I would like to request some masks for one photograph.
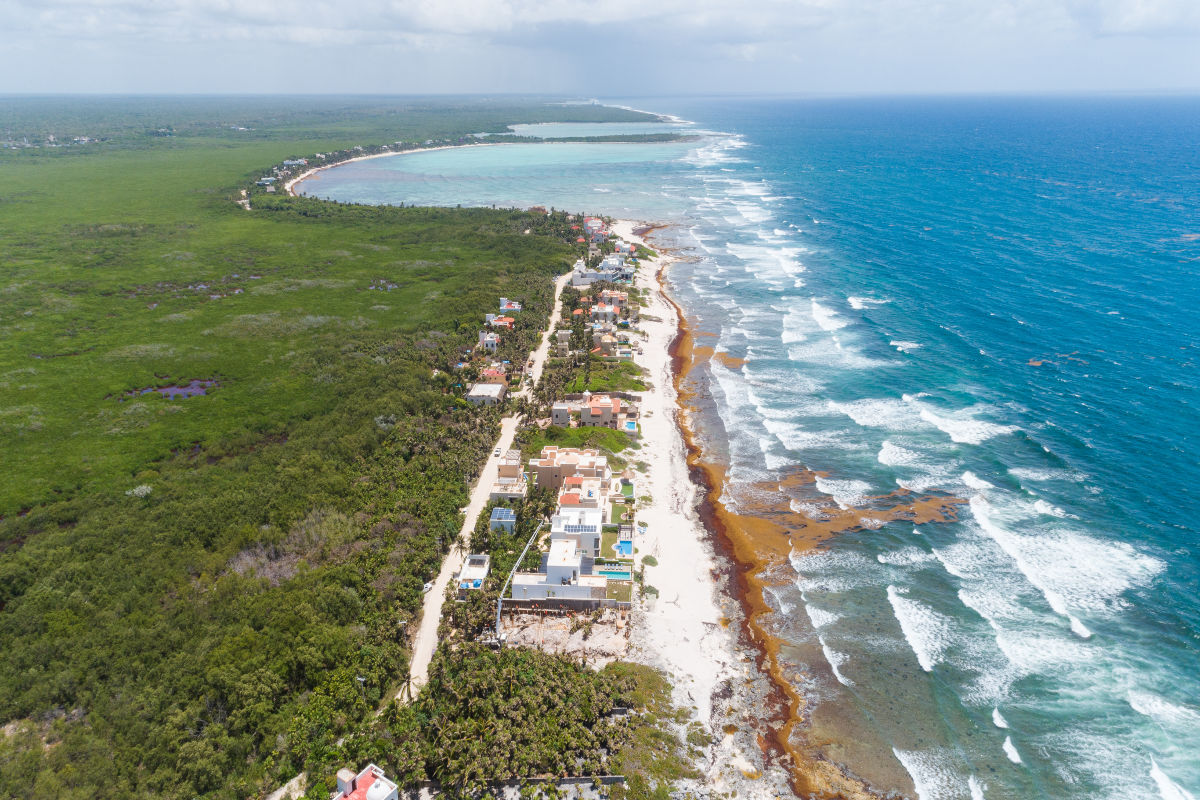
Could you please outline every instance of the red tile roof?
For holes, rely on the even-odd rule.
[[[359,776],[354,789],[351,793],[344,795],[345,800],[366,800],[367,794],[370,789],[379,779],[376,775],[368,773]]]

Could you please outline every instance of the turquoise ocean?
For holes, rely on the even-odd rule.
[[[795,553],[768,599],[775,611],[769,622],[810,701],[805,735],[878,790],[923,798],[1143,798],[1191,800],[1200,792],[1200,371],[1200,100],[1193,98],[661,99],[624,102],[677,117],[650,130],[683,130],[697,138],[683,143],[501,145],[400,155],[340,166],[302,185],[304,192],[345,201],[445,205],[549,206],[671,224],[655,240],[685,257],[669,271],[670,290],[697,329],[715,334],[717,348],[746,361],[709,362],[700,376],[709,411],[699,427],[702,443],[731,465],[724,501],[732,507],[797,465],[821,471],[820,492],[847,508],[900,488],[951,493],[967,501],[957,522],[919,526],[898,522],[841,535],[817,550]],[[547,137],[639,131],[637,125],[548,125],[518,131]]]

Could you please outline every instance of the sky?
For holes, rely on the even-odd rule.
[[[990,92],[1200,91],[1200,0],[339,0],[0,0],[0,93],[555,93],[590,97],[696,93],[879,94]]]

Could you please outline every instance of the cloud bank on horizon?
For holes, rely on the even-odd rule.
[[[607,95],[688,92],[749,92],[850,93],[1200,89],[1200,2],[1193,0],[355,0],[338,4],[329,0],[0,0],[0,92],[557,92]]]

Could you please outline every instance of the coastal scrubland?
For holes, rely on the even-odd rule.
[[[7,102],[0,114],[0,137],[14,146],[0,155],[0,639],[0,796],[234,798],[261,796],[281,780],[307,768],[318,796],[331,769],[368,752],[405,775],[471,783],[489,771],[440,757],[440,738],[469,731],[483,736],[485,755],[502,751],[462,717],[478,709],[457,700],[464,684],[514,674],[537,685],[559,679],[562,701],[579,710],[569,754],[609,741],[595,719],[659,678],[591,673],[535,652],[502,655],[469,649],[460,664],[439,653],[420,703],[375,714],[407,673],[407,629],[419,609],[422,589],[457,534],[468,483],[494,443],[500,412],[468,406],[460,396],[474,369],[457,367],[500,294],[526,304],[500,355],[520,364],[545,323],[552,303],[552,281],[578,254],[559,217],[489,209],[364,208],[301,198],[256,196],[251,212],[236,205],[237,187],[280,159],[371,142],[412,141],[504,130],[508,122],[627,120],[634,112],[528,102],[251,99],[30,99]],[[544,742],[531,768],[558,775],[553,747]],[[405,746],[415,723],[421,744]],[[361,750],[363,741],[395,744]]]

